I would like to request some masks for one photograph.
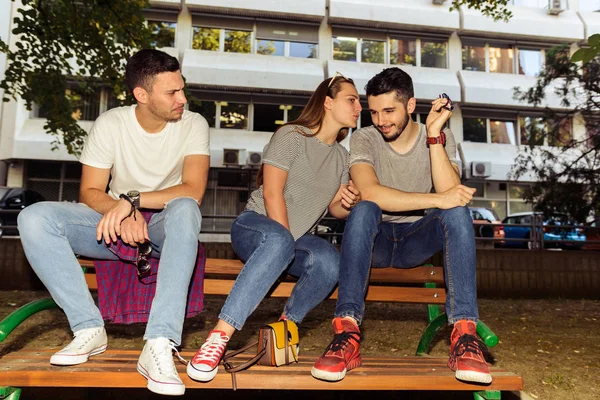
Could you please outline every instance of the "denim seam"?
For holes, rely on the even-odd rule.
[[[305,269],[305,270],[300,279],[296,283],[288,300],[283,311],[291,309],[294,303],[294,294],[298,289],[298,291],[302,289],[306,281],[310,276],[313,270],[313,253],[310,249],[306,248],[296,248],[296,250],[305,251],[309,254],[309,262],[310,268]],[[302,276],[306,276],[306,279],[302,279]]]
[[[454,312],[454,290],[452,281],[452,277],[450,265],[450,259],[449,254],[450,250],[449,241],[449,236],[447,228],[442,217],[435,216],[414,230],[412,230],[403,235],[403,237],[398,241],[403,241],[406,237],[414,234],[423,228],[436,219],[440,221],[440,225],[441,225],[444,231],[444,240],[445,244],[444,248],[445,262],[445,267],[448,277],[447,287],[450,306],[450,311],[449,315],[452,316]]]

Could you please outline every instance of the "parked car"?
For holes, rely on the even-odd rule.
[[[494,247],[504,244],[505,233],[500,220],[496,213],[491,209],[480,207],[469,207],[470,214],[473,220],[473,224],[476,238],[494,238],[494,241],[479,241],[478,245],[482,245],[487,242],[490,246],[494,245]]]
[[[19,211],[28,206],[37,202],[45,200],[42,195],[32,190],[21,188],[0,187],[0,236],[18,235],[18,231],[16,227],[18,212]],[[6,228],[6,226],[14,226],[14,228]]]
[[[504,247],[534,248],[534,243],[530,240],[532,237],[532,232],[533,218],[535,218],[535,225],[539,230],[538,234],[543,235],[544,248],[579,249],[583,246],[586,239],[586,235],[575,220],[562,213],[554,213],[550,215],[545,215],[540,212],[525,212],[510,215],[503,220],[505,235]],[[571,242],[551,242],[555,240],[567,240]],[[505,224],[518,224],[523,226],[508,226]],[[509,239],[527,239],[527,241],[518,241]]]
[[[590,222],[585,225],[585,231],[586,237],[588,241],[600,241],[600,217]],[[588,250],[600,250],[600,243],[586,243],[583,247],[583,249]]]

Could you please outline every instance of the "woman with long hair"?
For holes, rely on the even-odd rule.
[[[265,147],[258,188],[252,193],[245,210],[235,220],[231,229],[231,242],[236,253],[245,263],[219,315],[219,321],[187,367],[187,373],[193,380],[210,381],[216,375],[218,365],[225,352],[227,343],[236,330],[241,330],[247,318],[260,303],[279,276],[284,272],[297,276],[298,280],[284,308],[281,318],[300,323],[308,312],[326,298],[337,284],[340,256],[336,248],[326,240],[311,233],[327,210],[336,218],[345,218],[360,199],[360,194],[349,179],[348,152],[339,142],[345,138],[350,128],[355,128],[361,111],[359,96],[352,80],[337,73],[334,77],[326,79],[318,86],[298,119],[279,127]]]

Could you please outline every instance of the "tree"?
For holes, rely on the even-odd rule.
[[[597,56],[585,64],[572,62],[566,45],[551,49],[547,53],[545,66],[534,87],[524,91],[515,89],[515,98],[539,108],[544,102],[548,91],[561,99],[561,111],[545,107],[541,119],[531,119],[525,125],[521,134],[528,144],[519,154],[512,172],[514,178],[533,173],[537,180],[526,194],[526,198],[540,211],[563,211],[582,221],[591,214],[600,214],[600,117],[598,113],[600,106],[600,57]],[[584,121],[585,133],[577,136],[571,129],[572,121]]]
[[[0,40],[0,51],[7,54],[7,66],[5,78],[0,84],[4,92],[3,102],[21,97],[29,110],[35,103],[44,111],[47,119],[44,129],[54,137],[53,147],[57,148],[60,143],[65,145],[69,153],[77,155],[82,147],[86,133],[77,123],[78,109],[81,110],[81,101],[103,84],[112,87],[115,98],[122,99],[125,91],[124,78],[124,63],[138,48],[151,48],[153,38],[141,12],[150,5],[147,0],[116,1],[112,0],[83,0],[77,1],[55,0],[23,0],[14,21],[15,25],[13,34],[18,35],[15,50],[10,50],[8,44]]]

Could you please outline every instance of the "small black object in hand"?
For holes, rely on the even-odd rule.
[[[454,105],[452,101],[449,96],[445,93],[443,93],[438,96],[440,98],[444,98],[448,100],[447,104],[443,107],[445,108],[450,111],[451,111],[454,109]]]

